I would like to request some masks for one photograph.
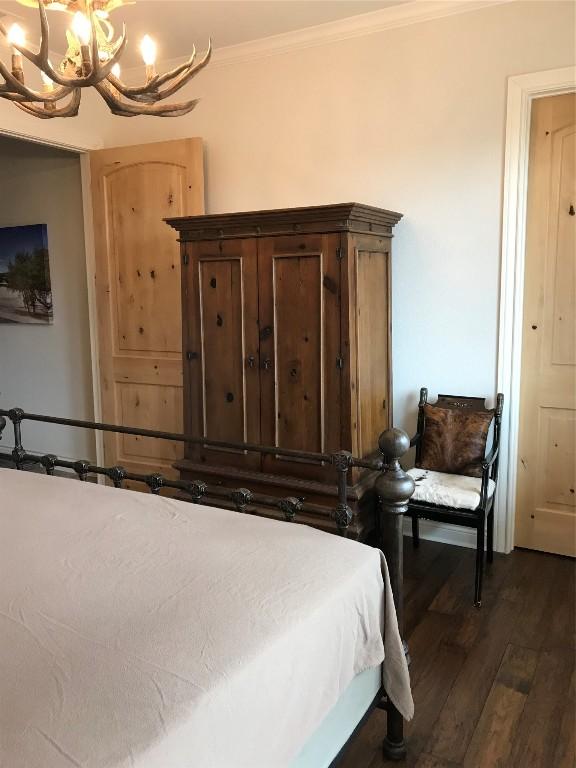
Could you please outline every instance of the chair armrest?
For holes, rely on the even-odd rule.
[[[493,448],[491,452],[486,456],[482,462],[482,467],[483,471],[488,470],[492,465],[497,457],[499,453],[499,446],[495,447],[497,448]]]
[[[491,452],[485,457],[482,463],[482,478],[480,495],[481,499],[480,506],[485,509],[488,499],[488,487],[490,476],[490,470],[499,453],[499,446],[492,448]]]
[[[410,447],[412,447],[416,446],[422,437],[421,433],[416,433],[410,440]]]

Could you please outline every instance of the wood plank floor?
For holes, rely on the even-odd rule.
[[[571,559],[518,549],[508,556],[496,555],[494,564],[487,569],[481,610],[473,608],[474,551],[422,540],[420,550],[413,550],[410,538],[405,540],[405,624],[411,659],[411,675],[416,713],[413,721],[406,726],[407,768],[573,768],[576,763],[575,647],[576,565]],[[383,758],[381,750],[386,714],[376,709],[342,759],[341,768],[379,768],[393,764]]]

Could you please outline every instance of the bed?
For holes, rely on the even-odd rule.
[[[0,765],[12,768],[56,768],[72,766],[91,768],[320,768],[330,765],[367,711],[386,693],[393,710],[408,719],[413,713],[405,651],[401,641],[386,562],[379,549],[303,526],[242,514],[235,511],[41,474],[0,469],[0,675],[3,687],[0,714]]]

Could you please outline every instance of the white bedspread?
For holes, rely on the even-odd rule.
[[[385,678],[390,696],[406,717],[412,716],[412,700],[388,583],[383,584],[378,550],[302,526],[85,483],[12,470],[0,470],[0,765],[5,768],[271,768],[288,765],[356,674],[382,661],[381,621],[385,622]],[[388,605],[383,618],[383,591]]]

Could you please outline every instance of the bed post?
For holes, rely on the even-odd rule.
[[[382,470],[375,483],[380,540],[379,545],[386,557],[396,609],[400,634],[403,638],[403,523],[408,501],[414,491],[414,481],[400,466],[399,459],[410,449],[410,441],[408,435],[400,429],[390,429],[381,434],[379,441],[379,449],[383,457],[383,465]],[[387,716],[387,732],[383,745],[384,756],[391,760],[401,760],[406,756],[406,750],[403,735],[403,718],[389,699],[386,704]],[[408,649],[404,640],[405,652],[408,658]]]
[[[24,411],[20,408],[12,408],[8,414],[13,425],[14,435],[14,447],[12,450],[12,458],[16,466],[16,470],[22,470],[25,454],[22,443],[21,430],[21,425],[24,415]]]

